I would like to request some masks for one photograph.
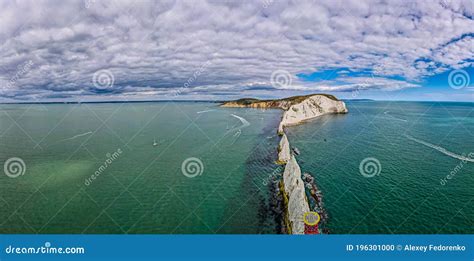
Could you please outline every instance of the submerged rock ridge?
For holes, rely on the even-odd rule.
[[[305,184],[302,178],[301,170],[291,149],[287,136],[284,131],[285,127],[297,125],[309,120],[325,114],[340,114],[347,113],[348,111],[344,102],[331,95],[323,94],[314,94],[303,96],[297,96],[276,100],[242,99],[234,101],[225,102],[220,106],[225,107],[238,107],[261,108],[265,109],[276,108],[285,110],[278,128],[278,134],[282,136],[278,148],[278,164],[286,164],[282,179],[279,185],[279,192],[283,199],[283,222],[285,227],[285,231],[290,234],[305,234],[305,224],[303,220],[305,213],[310,211],[309,201],[306,195]],[[319,213],[324,222],[327,217],[322,205],[320,192],[313,180],[310,180],[310,175],[306,174],[305,178],[311,196],[315,211]]]

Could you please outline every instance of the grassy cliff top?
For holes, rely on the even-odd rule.
[[[244,98],[236,100],[226,102],[230,102],[243,105],[249,105],[253,103],[260,102],[289,102],[292,104],[296,104],[301,102],[307,98],[316,95],[321,95],[333,100],[338,101],[338,100],[335,96],[327,94],[311,94],[309,95],[295,96],[279,99],[272,99],[262,100],[254,98]]]

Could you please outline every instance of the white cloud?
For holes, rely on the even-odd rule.
[[[472,67],[474,15],[473,2],[468,0],[414,1],[294,1],[109,1],[88,0],[75,2],[47,1],[3,1],[0,5],[0,85],[0,96],[19,99],[33,99],[79,97],[86,99],[125,97],[142,97],[161,98],[180,89],[205,63],[210,63],[181,94],[196,97],[217,97],[245,93],[266,94],[271,90],[270,77],[274,70],[287,70],[293,75],[293,84],[284,89],[291,91],[346,91],[366,89],[390,90],[417,87],[423,78],[453,68]],[[374,68],[374,76],[370,78],[343,76],[344,85],[337,81],[307,82],[297,78],[295,74],[321,71],[328,68],[347,68],[354,71]],[[105,91],[94,88],[92,77],[95,71],[108,68],[114,75],[114,88]],[[17,74],[18,66],[30,60],[35,64],[12,83],[12,78]],[[395,76],[404,80],[393,80]]]

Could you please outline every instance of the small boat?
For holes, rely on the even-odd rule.
[[[293,147],[292,150],[293,151],[295,155],[299,155],[300,153],[300,151],[295,147]]]
[[[157,144],[156,139],[154,139],[153,144],[153,146],[158,146],[158,142]]]
[[[242,132],[240,128],[233,136],[235,137],[239,137],[240,136]]]

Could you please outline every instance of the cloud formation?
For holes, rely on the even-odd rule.
[[[450,70],[472,66],[474,54],[474,4],[471,0],[411,1],[384,1],[338,0],[316,1],[170,1],[110,1],[87,0],[83,1],[1,1],[0,6],[0,97],[5,100],[80,99],[171,99],[175,96],[207,99],[248,95],[277,96],[291,91],[312,92],[321,91],[330,92],[375,90],[395,90],[420,87],[424,78]],[[336,68],[347,68],[349,73],[330,80],[324,78],[308,81],[297,76]],[[104,87],[93,83],[94,73],[107,69],[113,77],[113,85]],[[291,78],[291,85],[271,85],[271,74],[277,70],[288,71]],[[369,75],[352,75],[367,70]]]

